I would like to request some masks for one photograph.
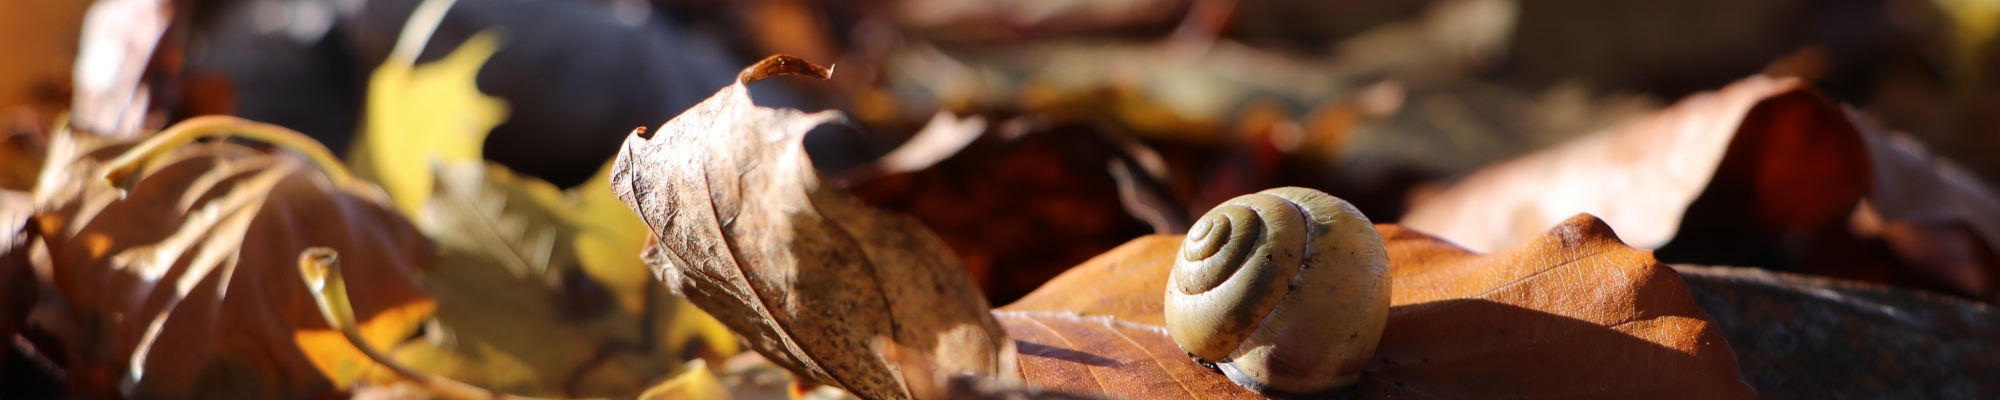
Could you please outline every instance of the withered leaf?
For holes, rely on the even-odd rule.
[[[175,7],[170,0],[109,0],[94,2],[85,16],[74,71],[74,97],[71,110],[70,124],[86,131],[117,137],[131,137],[139,134],[146,115],[152,104],[152,89],[144,79],[165,33],[173,22]]]
[[[844,188],[891,174],[919,171],[936,164],[956,154],[980,138],[986,130],[987,124],[984,118],[977,116],[962,118],[948,111],[940,110],[929,122],[893,151],[873,161],[840,173],[834,184]]]
[[[1575,213],[1591,213],[1619,229],[1622,237],[1638,248],[1660,248],[1675,238],[1682,225],[1683,212],[1710,186],[1767,184],[1777,186],[1757,193],[1792,189],[1801,195],[1756,204],[1774,211],[1765,217],[1775,223],[1812,223],[1845,217],[1865,190],[1868,174],[1858,138],[1821,128],[1839,113],[1799,80],[1755,77],[1718,91],[1694,95],[1659,113],[1525,157],[1483,169],[1450,188],[1416,205],[1399,223],[1444,238],[1476,251],[1492,251],[1508,247]],[[1819,177],[1839,174],[1834,178],[1783,180],[1802,175]],[[1742,171],[1730,171],[1721,164],[1733,163]],[[1747,188],[1723,187],[1718,190],[1743,190]]]
[[[1396,225],[1378,225],[1392,262],[1392,309],[1376,357],[1350,394],[1363,398],[1540,398],[1563,397],[1645,398],[1659,397],[1748,398],[1755,395],[1739,377],[1735,358],[1715,324],[1696,306],[1679,276],[1644,251],[1628,247],[1599,219],[1580,214],[1521,244],[1490,255],[1475,254],[1439,239]],[[1019,342],[1024,380],[1048,389],[1075,393],[1148,398],[1229,398],[1257,397],[1233,385],[1223,374],[1198,367],[1165,335],[1162,295],[1181,237],[1157,235],[1138,239],[1079,266],[1026,297],[994,312]]]
[[[647,252],[667,284],[748,340],[754,350],[804,377],[839,386],[867,398],[909,398],[903,379],[869,345],[882,337],[937,361],[942,372],[1000,376],[1013,372],[1014,350],[960,261],[915,219],[869,208],[820,180],[801,143],[808,130],[843,117],[835,111],[813,113],[755,106],[743,85],[773,75],[829,76],[829,71],[789,56],[772,56],[744,70],[731,85],[650,133],[641,129],[627,139],[612,170],[612,190],[646,222],[657,244]]]
[[[1136,237],[1153,231],[1146,221],[1131,216],[1121,192],[1126,184],[1155,178],[1155,170],[1144,161],[1151,152],[1131,139],[1091,124],[1050,124],[1017,120],[1004,124],[999,135],[987,135],[932,167],[910,173],[890,175],[852,187],[854,194],[870,205],[916,217],[940,237],[951,250],[961,258],[990,301],[997,304],[1017,299],[1069,268]],[[1161,219],[1185,218],[1181,206],[1169,205],[1158,210],[1175,215]],[[1135,180],[1121,181],[1108,165],[1120,165]],[[1018,134],[1005,132],[1019,128]]]
[[[64,340],[72,359],[66,367],[74,387],[141,398],[271,398],[323,396],[351,383],[363,366],[372,364],[337,332],[329,330],[299,278],[295,262],[302,249],[319,246],[335,248],[350,258],[349,279],[360,283],[353,303],[365,337],[380,347],[410,334],[435,306],[418,285],[413,274],[433,256],[428,240],[393,210],[379,190],[362,182],[332,178],[345,172],[322,170],[290,152],[257,150],[229,142],[163,147],[165,154],[144,164],[127,192],[102,182],[107,160],[151,147],[62,131],[53,145],[52,159],[62,162],[47,169],[37,189],[39,229],[50,250],[54,283],[87,331]],[[157,140],[197,131],[212,133],[283,129],[227,117],[200,117],[152,137]],[[76,395],[94,397],[114,394],[91,392]],[[318,146],[294,132],[290,137]]]
[[[1639,248],[1657,249],[1667,261],[1751,265],[1910,286],[1990,299],[2000,295],[2000,203],[2000,196],[1948,162],[1933,157],[1909,140],[1901,140],[1826,99],[1801,80],[1751,77],[1712,93],[1694,94],[1660,113],[1482,170],[1415,206],[1400,222],[1479,251],[1495,250],[1526,238],[1565,215],[1582,212],[1601,216]]]
[[[636,398],[640,400],[726,400],[731,398],[729,388],[711,371],[706,362],[696,360],[689,362],[689,366],[676,376],[648,389]]]

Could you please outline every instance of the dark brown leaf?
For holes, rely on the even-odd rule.
[[[323,396],[346,385],[369,361],[325,323],[297,274],[297,254],[309,247],[332,247],[349,256],[348,278],[360,284],[353,303],[368,338],[379,346],[407,336],[434,307],[412,275],[433,256],[428,241],[390,207],[378,188],[343,177],[344,171],[325,171],[290,153],[261,151],[228,142],[159,147],[166,151],[157,159],[144,161],[127,193],[102,181],[109,159],[150,148],[62,131],[50,157],[63,161],[38,188],[40,232],[50,248],[54,282],[87,331],[64,339],[74,360],[66,369],[81,397],[119,395],[143,398],[266,398]],[[212,133],[283,129],[221,116],[192,119],[182,127]],[[153,139],[175,136],[174,128]]]
[[[1114,162],[1133,166],[1131,154],[1099,127],[1083,124],[1054,124],[1030,129],[1016,137],[1005,138],[1006,133],[985,136],[954,155],[925,170],[888,176],[853,187],[856,195],[870,205],[912,215],[938,234],[951,251],[960,257],[991,301],[1002,302],[1020,298],[1064,270],[1138,236],[1153,232],[1153,227],[1129,214],[1120,195],[1120,184],[1107,165]],[[1155,173],[1142,166],[1128,170],[1142,176]],[[1174,205],[1174,219],[1185,220],[1184,211]]]

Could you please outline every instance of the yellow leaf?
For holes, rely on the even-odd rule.
[[[594,212],[582,205],[604,202],[585,190],[567,195],[546,182],[512,172],[497,164],[473,161],[437,165],[433,194],[414,217],[417,226],[440,245],[439,261],[422,278],[438,301],[437,321],[422,340],[409,341],[391,351],[398,363],[503,393],[542,396],[590,396],[629,395],[681,370],[685,361],[699,357],[720,359],[741,351],[735,338],[718,322],[671,294],[650,275],[638,258],[643,232],[619,239],[619,224],[636,224],[636,216]],[[389,371],[370,371],[369,382],[383,383],[400,379]]]
[[[708,368],[705,362],[701,360],[690,361],[689,367],[681,374],[649,389],[639,396],[637,400],[726,400],[731,398],[727,388]]]
[[[301,329],[293,333],[294,342],[303,350],[310,363],[338,388],[349,388],[363,376],[379,367],[338,331],[330,329]],[[366,340],[376,348],[384,348],[408,336],[419,326],[419,322],[429,318],[435,312],[436,302],[428,300],[394,307],[383,311],[373,318],[362,323],[359,329]]]
[[[585,271],[605,282],[614,293],[618,303],[624,310],[636,312],[644,305],[644,286],[658,285],[647,267],[638,256],[643,249],[645,239],[649,234],[647,227],[629,208],[619,201],[611,190],[610,177],[611,164],[607,162],[588,182],[571,189],[566,194],[572,206],[573,224],[576,228],[575,244],[578,256]]]
[[[351,152],[351,162],[362,177],[380,183],[390,196],[399,211],[413,216],[429,197],[432,186],[432,162],[480,161],[484,139],[491,129],[507,118],[507,105],[503,100],[483,94],[476,87],[475,78],[480,68],[498,49],[498,33],[487,31],[475,35],[443,59],[422,65],[407,64],[394,57],[374,71],[369,83],[364,131]]]

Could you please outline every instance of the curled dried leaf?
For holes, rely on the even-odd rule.
[[[910,398],[906,380],[868,345],[878,335],[937,361],[943,373],[1005,376],[1013,372],[1013,347],[961,262],[915,219],[868,208],[820,179],[801,143],[810,129],[843,118],[835,111],[814,113],[754,105],[743,85],[774,75],[803,75],[824,78],[831,72],[791,56],[772,56],[744,70],[736,82],[652,132],[638,130],[626,141],[613,168],[611,185],[618,198],[642,216],[657,244],[649,253],[667,284],[748,340],[753,349],[802,376],[841,387],[867,398]]]

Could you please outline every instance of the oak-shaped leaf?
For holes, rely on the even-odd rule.
[[[913,218],[868,208],[821,179],[801,143],[809,130],[844,118],[834,110],[816,113],[759,107],[752,102],[744,85],[773,75],[831,76],[829,71],[789,56],[772,56],[744,70],[734,83],[650,133],[641,128],[626,140],[614,164],[610,184],[616,195],[645,221],[656,244],[647,254],[667,284],[745,338],[754,350],[803,377],[841,387],[866,398],[907,398],[911,395],[904,378],[870,346],[879,337],[935,360],[943,373],[1000,376],[1011,373],[1014,350],[962,263],[930,232]]]
[[[198,117],[136,143],[69,131],[58,132],[36,191],[38,227],[50,253],[53,283],[83,331],[62,339],[70,359],[65,368],[78,396],[150,398],[294,398],[324,395],[346,388],[371,361],[325,323],[295,267],[300,251],[310,247],[331,247],[349,256],[348,280],[356,282],[353,306],[365,337],[378,347],[413,333],[436,306],[418,285],[415,274],[433,258],[431,243],[392,209],[378,188],[350,177],[322,146],[284,128],[227,117]],[[195,137],[263,131],[256,136],[282,138],[274,149],[265,150],[227,141],[186,144]]]
[[[1580,214],[1521,244],[1490,254],[1476,254],[1440,239],[1395,225],[1378,225],[1391,261],[1392,295],[1389,318],[1378,349],[1357,385],[1343,393],[1358,398],[1661,398],[1749,398],[1755,395],[1739,376],[1735,356],[1709,317],[1691,300],[1688,289],[1676,273],[1644,251],[1624,245],[1603,221]],[[1047,389],[1080,394],[1138,398],[1258,398],[1218,372],[1200,367],[1172,342],[1165,331],[1162,294],[1181,241],[1180,236],[1145,236],[1079,266],[1026,297],[994,312],[1019,342],[1023,380]]]

